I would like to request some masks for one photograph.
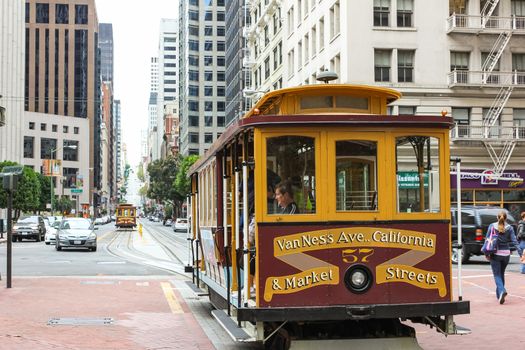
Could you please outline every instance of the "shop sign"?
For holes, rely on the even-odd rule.
[[[398,186],[399,189],[416,189],[420,187],[420,180],[418,172],[397,172]],[[426,171],[423,175],[424,187],[428,187],[428,174]]]

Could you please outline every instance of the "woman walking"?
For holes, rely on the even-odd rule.
[[[512,246],[516,247],[521,258],[523,252],[522,248],[518,245],[513,227],[506,223],[507,215],[505,211],[501,211],[498,215],[498,221],[489,225],[489,226],[486,236],[488,238],[493,229],[498,232],[497,251],[493,254],[485,256],[490,262],[496,286],[496,296],[500,304],[504,304],[507,293],[505,287],[505,270],[509,262],[511,252],[510,247]]]

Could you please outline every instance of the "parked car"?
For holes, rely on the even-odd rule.
[[[517,227],[517,222],[507,210],[496,206],[476,206],[466,205],[461,207],[462,247],[462,263],[467,263],[472,255],[482,255],[481,248],[483,244],[488,227],[492,223],[496,222],[498,213],[502,210],[506,211],[507,215],[507,223],[513,226],[516,231]],[[457,208],[453,207],[451,210],[452,222],[452,251],[451,258],[453,263],[458,263],[457,232]]]
[[[173,225],[173,229],[175,232],[178,231],[187,231],[188,225],[188,220],[185,218],[177,218],[174,224]]]
[[[13,225],[12,240],[13,242],[20,241],[23,239],[36,239],[37,243],[43,240],[46,232],[45,222],[42,216],[28,216],[20,218],[14,226]]]
[[[94,227],[94,225],[90,219],[82,218],[64,218],[61,222],[58,228],[57,233],[56,250],[60,251],[63,248],[86,248],[92,251],[97,251],[97,236],[94,231],[98,229]]]
[[[46,224],[45,245],[55,244],[56,242],[56,233],[58,228],[60,224],[60,220],[56,220],[48,227]]]

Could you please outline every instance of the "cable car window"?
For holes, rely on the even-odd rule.
[[[336,141],[336,211],[352,211],[373,210],[377,210],[377,142],[373,141]]]
[[[368,110],[369,108],[369,100],[368,98],[364,98],[348,96],[336,96],[336,107],[339,108],[353,109]]]
[[[300,108],[303,109],[311,109],[328,108],[332,108],[333,106],[333,96],[304,96],[300,98]]]
[[[280,185],[286,185],[290,191],[289,195],[298,209],[293,212],[303,214],[310,214],[316,212],[316,205],[315,201],[316,195],[315,181],[316,177],[315,170],[315,138],[302,136],[280,136],[278,137],[272,137],[267,139],[267,176],[268,214],[278,214],[287,213],[286,208],[287,203],[285,203],[279,198],[280,203],[275,199],[276,188]]]
[[[439,142],[437,138],[425,136],[406,136],[396,138],[397,191],[398,202],[397,207],[398,212],[440,212],[439,147]]]

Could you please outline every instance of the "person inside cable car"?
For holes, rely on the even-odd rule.
[[[280,214],[298,214],[299,210],[297,205],[294,200],[293,193],[292,185],[291,181],[286,180],[280,183],[276,186],[275,194],[275,198],[279,207],[281,208]]]

